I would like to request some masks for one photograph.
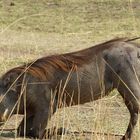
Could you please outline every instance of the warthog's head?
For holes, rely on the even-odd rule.
[[[2,78],[1,80],[0,78],[0,122],[2,122],[6,121],[10,114],[11,116],[14,112],[15,114],[15,108],[18,100],[18,96],[17,91],[15,87],[15,84],[12,83],[14,82],[12,78],[13,77],[9,77],[12,75],[7,75],[7,76]]]

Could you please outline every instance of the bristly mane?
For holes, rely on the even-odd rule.
[[[53,55],[45,57],[38,59],[35,61],[12,69],[8,71],[5,75],[12,72],[21,72],[25,71],[41,79],[46,80],[49,74],[50,77],[51,73],[53,76],[53,72],[57,70],[62,70],[66,72],[69,72],[71,69],[76,70],[76,68],[88,63],[91,61],[93,56],[97,54],[97,53],[101,51],[109,48],[112,47],[112,43],[122,41],[127,42],[128,39],[124,38],[116,38],[118,39],[113,39],[108,41],[91,47],[86,49],[70,53],[63,54],[57,55]]]

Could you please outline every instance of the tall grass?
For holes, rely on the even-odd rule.
[[[140,28],[139,7],[139,0],[115,0],[117,1],[109,0],[60,0],[38,1],[34,2],[33,0],[28,1],[26,0],[22,1],[14,0],[15,6],[8,6],[4,1],[0,2],[1,17],[0,24],[1,29],[0,38],[0,61],[1,74],[6,72],[10,68],[20,64],[37,58],[43,55],[46,55],[51,53],[68,52],[88,47],[96,42],[100,42],[117,36],[121,37],[126,36],[130,37],[139,35]],[[112,95],[104,99],[80,106],[80,105],[68,108],[64,105],[63,109],[58,109],[57,113],[52,116],[48,126],[49,128],[54,127],[58,128],[60,127],[64,127],[72,133],[65,135],[63,135],[61,139],[83,139],[107,140],[118,139],[118,137],[114,137],[109,133],[122,134],[125,132],[129,118],[129,115],[122,101],[115,90]],[[139,123],[136,130],[137,132],[135,138],[137,140],[139,139]],[[91,132],[95,132],[86,134],[82,131]],[[52,138],[60,139],[58,135]],[[18,123],[18,118],[13,122]],[[16,130],[15,132],[15,138],[17,138]],[[20,97],[17,103],[18,105],[20,101]]]

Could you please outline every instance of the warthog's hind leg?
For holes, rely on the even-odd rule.
[[[130,121],[127,129],[125,134],[122,139],[123,140],[127,140],[131,139],[131,136],[134,128],[138,120],[138,111],[139,111],[138,107],[132,107],[134,106],[130,103],[126,104],[128,103],[125,103],[130,113]]]
[[[138,83],[137,82],[136,80],[135,83],[133,78],[132,77],[131,82],[130,80],[127,84],[127,86],[122,83],[121,84],[118,89],[118,90],[122,96],[127,107],[130,113],[130,119],[128,127],[124,136],[122,139],[123,140],[129,140],[131,139],[134,128],[135,127],[138,120],[139,107],[140,95],[140,87]]]

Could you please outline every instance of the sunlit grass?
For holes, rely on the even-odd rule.
[[[120,37],[129,37],[138,36],[140,31],[140,12],[139,8],[140,3],[139,0],[68,0],[51,0],[45,1],[35,0],[23,0],[25,1],[17,0],[11,1],[11,0],[1,1],[0,4],[0,67],[0,75],[11,68],[24,63],[49,54],[69,52],[89,47],[93,44],[119,36]],[[107,137],[94,134],[83,136],[83,131],[122,134],[125,132],[129,118],[129,114],[122,101],[118,95],[112,99],[112,96],[117,93],[115,91],[111,97],[108,97],[102,100],[81,106],[79,106],[61,109],[55,114],[49,122],[48,128],[55,126],[68,128],[67,129],[72,132],[77,131],[81,133],[78,136],[73,133],[62,137],[62,139],[71,139],[80,140],[85,138],[98,140],[103,139],[107,140]],[[137,140],[139,139],[139,135],[137,131],[139,132],[139,123],[135,131]],[[3,134],[3,136],[13,136],[13,131],[12,134]],[[14,2],[14,6],[10,6],[10,2]],[[108,139],[114,139],[109,137],[108,137]]]

